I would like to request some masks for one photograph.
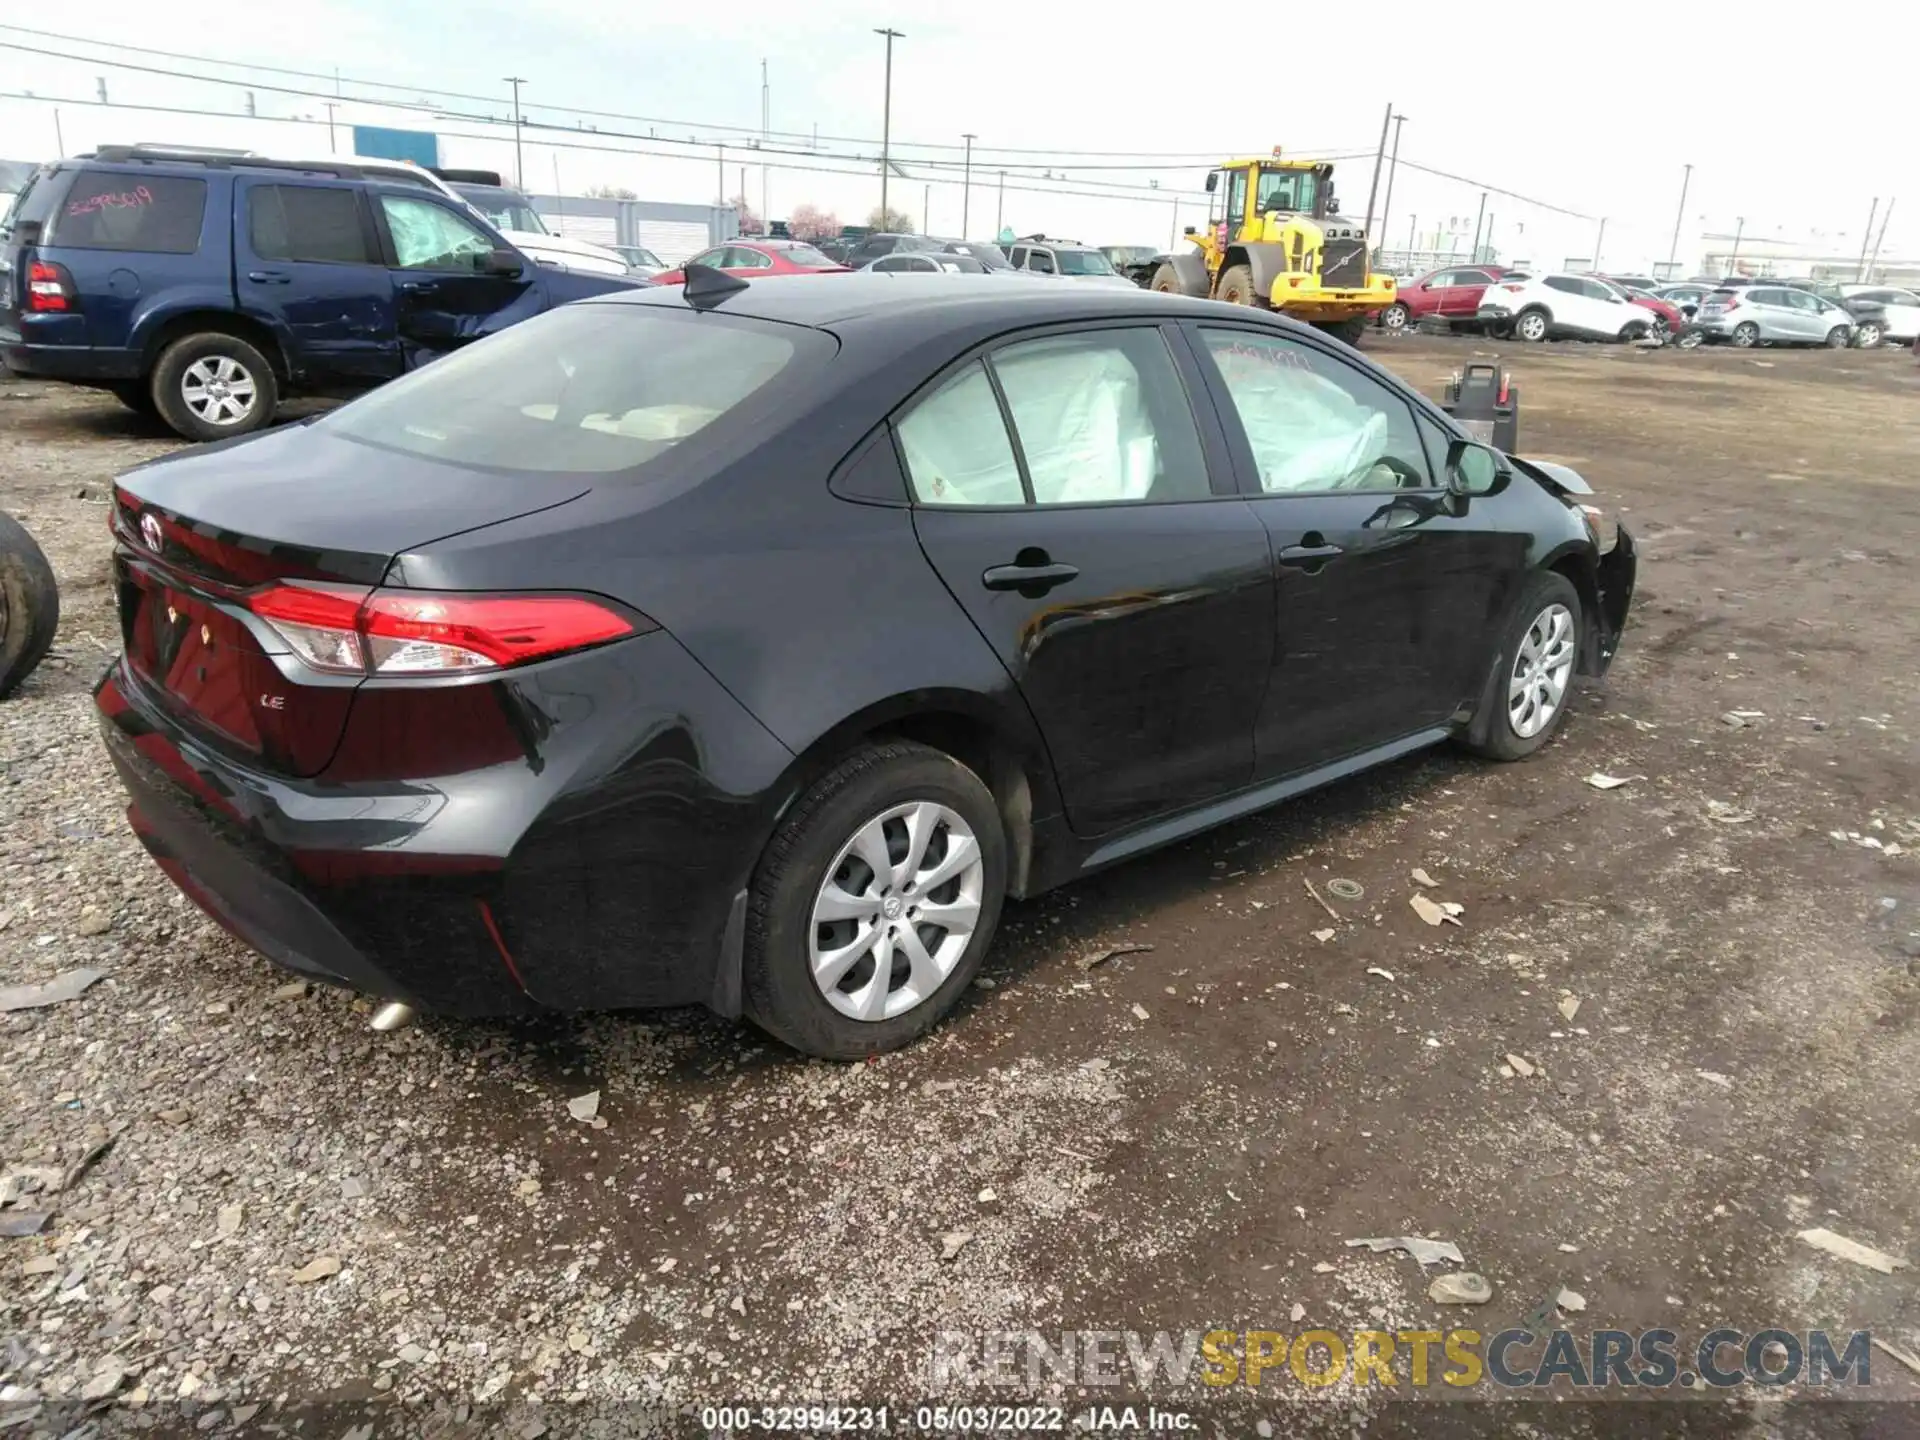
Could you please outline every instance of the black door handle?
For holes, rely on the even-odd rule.
[[[1054,587],[1076,579],[1080,573],[1077,567],[1062,563],[1052,563],[1043,559],[1029,562],[1024,556],[1018,563],[988,568],[982,575],[982,583],[988,589],[998,591],[1016,591],[1031,598],[1043,595]]]
[[[1324,543],[1317,545],[1296,545],[1283,548],[1278,555],[1279,563],[1311,569],[1316,569],[1327,561],[1344,553],[1343,547]]]
[[[247,277],[252,282],[267,284],[286,284],[290,282],[290,277],[283,272],[259,271],[249,271]]]

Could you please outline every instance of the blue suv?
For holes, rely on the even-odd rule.
[[[0,226],[0,356],[15,372],[103,388],[194,441],[244,434],[271,423],[279,400],[290,395],[349,393],[382,383],[459,345],[571,300],[643,284],[641,280],[543,268],[513,248],[479,216],[423,174],[418,184],[391,170],[135,146],[113,147],[39,167]]]

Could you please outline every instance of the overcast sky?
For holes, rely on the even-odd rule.
[[[1314,13],[1311,62],[1287,59],[1280,37],[1263,53],[1255,25],[1182,26],[1173,7],[1099,5],[1006,7],[806,0],[734,6],[730,31],[704,6],[624,8],[581,0],[294,0],[249,10],[244,25],[185,24],[150,2],[88,0],[70,10],[13,11],[12,21],[70,35],[226,59],[503,96],[502,75],[521,74],[530,117],[574,123],[542,105],[567,104],[662,118],[661,136],[712,138],[715,125],[759,126],[761,59],[770,63],[773,129],[823,135],[822,151],[874,150],[881,126],[884,24],[905,32],[894,48],[892,133],[908,179],[892,181],[892,201],[919,218],[945,152],[914,149],[913,141],[958,145],[965,130],[979,135],[969,229],[992,233],[992,176],[1008,165],[1007,224],[1100,242],[1166,243],[1172,205],[1135,198],[1082,199],[1063,192],[1101,182],[1198,192],[1209,160],[1282,146],[1300,154],[1368,153],[1340,164],[1342,208],[1362,214],[1386,103],[1405,115],[1400,158],[1516,193],[1487,197],[1505,255],[1547,264],[1590,253],[1599,216],[1607,217],[1604,262],[1621,269],[1667,258],[1685,162],[1695,165],[1681,233],[1680,263],[1695,265],[1702,230],[1814,239],[1838,254],[1859,251],[1870,204],[1920,180],[1913,164],[1913,59],[1920,51],[1920,8],[1838,1],[1764,39],[1772,26],[1697,3],[1609,5],[1605,20],[1513,15],[1497,25],[1452,23],[1444,11],[1397,2]],[[239,109],[237,92],[0,48],[0,91],[84,98],[104,74],[113,100]],[[584,150],[557,151],[568,185],[627,183],[652,200],[711,201],[714,150],[683,163],[642,161]],[[1385,244],[1452,217],[1471,230],[1481,188],[1400,167]],[[811,200],[858,222],[879,198],[878,177],[821,175],[773,170],[767,184],[775,216]],[[0,154],[52,145],[50,106],[0,102]],[[126,117],[61,107],[67,149],[120,137]],[[1882,259],[1920,249],[1920,192],[1896,207]],[[267,92],[265,83],[311,88],[313,81],[256,74],[261,114],[315,113],[317,99]],[[960,186],[940,184],[931,195],[933,229],[959,230]],[[0,28],[0,43],[77,52],[87,47]],[[146,136],[202,138],[186,117],[160,117]],[[1165,170],[1103,170],[1146,152],[1168,152]],[[529,154],[528,188],[547,189],[552,153]],[[1023,161],[1066,171],[1065,186],[1012,167]],[[408,123],[448,132],[462,125],[423,115]],[[165,67],[169,62],[117,51],[119,59]],[[1346,35],[1352,62],[1329,64]]]

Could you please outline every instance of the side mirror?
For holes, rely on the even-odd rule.
[[[1211,194],[1217,190],[1220,176],[1219,172],[1215,171],[1208,174],[1205,184],[1205,190]]]
[[[484,274],[503,277],[518,277],[524,272],[524,266],[521,256],[513,249],[496,249],[483,256],[479,269]]]
[[[1447,483],[1450,493],[1463,498],[1482,497],[1496,493],[1509,473],[1497,452],[1488,446],[1465,440],[1455,440],[1450,444],[1446,465]]]
[[[1184,236],[1192,236],[1197,233],[1195,227],[1190,225],[1182,228]]]

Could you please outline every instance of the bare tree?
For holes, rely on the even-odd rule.
[[[836,215],[809,204],[802,204],[792,210],[788,223],[790,232],[797,240],[814,241],[833,238],[839,235],[842,227]]]
[[[582,193],[587,198],[615,200],[635,200],[639,198],[636,191],[624,186],[594,185],[586,188]]]
[[[735,209],[738,222],[739,233],[743,235],[762,235],[766,233],[761,218],[751,206],[744,195],[736,195],[724,203]]]

